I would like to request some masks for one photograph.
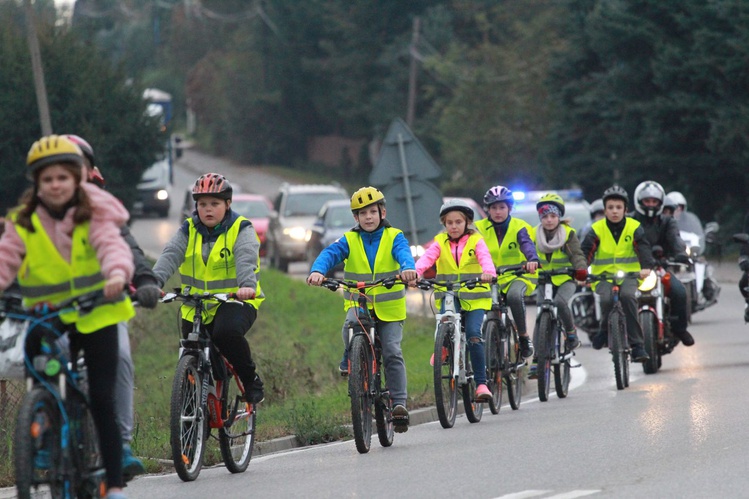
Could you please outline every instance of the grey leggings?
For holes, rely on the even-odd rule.
[[[508,304],[514,321],[517,327],[519,335],[527,335],[525,302],[524,300],[527,287],[526,283],[522,280],[516,279],[510,285],[506,292],[506,299]]]

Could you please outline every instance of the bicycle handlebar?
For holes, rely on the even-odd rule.
[[[392,288],[401,277],[397,276],[395,277],[382,278],[374,281],[358,281],[342,279],[326,278],[322,281],[321,286],[326,288],[332,291],[336,291],[340,286],[349,289],[363,290],[363,289],[375,287],[380,285],[388,289]]]
[[[509,273],[513,274],[517,276],[521,275],[527,272],[525,265],[525,263],[519,264],[503,267],[496,267],[496,271],[498,276],[500,276],[504,274]]]
[[[427,290],[436,287],[443,287],[450,291],[456,288],[464,287],[468,289],[473,289],[478,285],[483,283],[479,278],[471,278],[457,281],[429,279],[418,279],[416,282],[416,286],[423,290]]]
[[[236,292],[222,293],[212,293],[208,292],[198,293],[190,293],[190,288],[187,286],[183,292],[180,288],[175,288],[174,292],[166,293],[163,296],[160,300],[161,303],[170,303],[176,300],[184,302],[198,303],[206,300],[213,299],[223,302],[238,300]]]
[[[96,290],[64,300],[56,304],[45,302],[40,303],[28,308],[22,306],[22,297],[16,294],[4,295],[0,302],[0,319],[4,319],[8,317],[12,317],[24,319],[32,317],[35,318],[58,315],[67,311],[75,311],[89,312],[98,305],[117,301],[122,295],[117,298],[111,299],[104,298],[103,290]]]
[[[611,282],[615,280],[621,280],[627,277],[635,277],[639,279],[640,275],[639,271],[635,272],[630,272],[618,271],[613,273],[611,272],[605,272],[598,274],[588,274],[585,282],[589,282],[606,281]]]

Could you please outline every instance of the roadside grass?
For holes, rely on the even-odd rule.
[[[248,335],[252,351],[266,390],[266,400],[259,409],[256,440],[262,441],[293,434],[304,444],[315,444],[349,438],[350,408],[346,381],[338,375],[337,366],[343,351],[341,328],[344,317],[343,301],[339,293],[332,293],[322,288],[314,288],[272,269],[262,271],[262,283],[268,297],[260,308],[257,321]],[[171,458],[169,442],[169,412],[172,381],[178,353],[178,314],[179,304],[159,305],[155,310],[140,310],[131,324],[131,342],[136,371],[135,408],[136,416],[133,448],[136,455],[145,457],[149,472],[165,471]],[[428,362],[432,349],[433,317],[411,317],[405,322],[403,348],[407,366],[410,409],[432,404],[432,372]],[[219,445],[209,442],[205,457],[206,465],[221,463]],[[164,289],[176,286],[178,281],[174,277]]]

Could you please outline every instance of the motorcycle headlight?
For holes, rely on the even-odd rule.
[[[638,287],[639,291],[648,292],[654,289],[657,284],[658,278],[656,272],[652,270],[649,274]]]

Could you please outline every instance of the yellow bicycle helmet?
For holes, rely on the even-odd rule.
[[[72,141],[64,136],[50,135],[41,138],[32,145],[27,155],[27,165],[29,168],[29,173],[32,175],[41,168],[56,163],[71,163],[78,166],[82,166],[84,158],[81,149]]]
[[[355,213],[364,208],[376,203],[385,204],[385,198],[382,192],[376,188],[371,186],[367,186],[359,189],[352,195],[350,204],[351,210]]]
[[[538,201],[535,208],[539,209],[543,204],[551,204],[557,206],[561,212],[561,216],[564,216],[565,212],[565,207],[563,199],[558,194],[554,193],[547,193],[542,196]]]

